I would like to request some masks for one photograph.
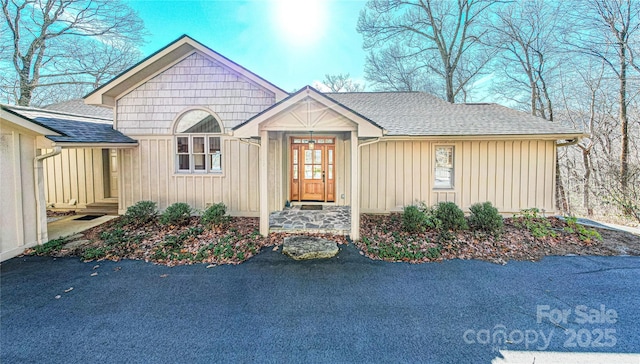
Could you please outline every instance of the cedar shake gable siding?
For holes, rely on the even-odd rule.
[[[116,128],[128,135],[173,134],[173,125],[178,116],[191,108],[207,108],[215,113],[227,130],[245,121],[275,103],[274,93],[259,86],[241,75],[237,74],[215,61],[206,57],[198,52],[194,52],[176,64],[153,77],[136,88],[117,101]]]

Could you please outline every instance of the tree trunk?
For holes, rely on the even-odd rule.
[[[583,189],[583,204],[588,216],[590,217],[594,214],[590,204],[590,188],[589,190],[590,182],[591,171],[590,162],[590,150],[586,149],[582,149],[583,159],[583,164],[585,169]]]
[[[556,181],[556,207],[559,208],[562,213],[570,213],[569,207],[564,188],[563,182],[561,176],[561,172],[559,160],[559,155],[557,147],[556,150]]]
[[[452,71],[450,67],[447,67],[446,78],[446,93],[447,101],[451,103],[455,103],[455,96],[453,90],[453,69]]]
[[[623,193],[627,190],[628,180],[628,152],[629,148],[628,123],[626,93],[626,72],[627,68],[626,55],[626,49],[623,44],[620,47],[620,80],[619,101],[620,105],[619,112],[620,113],[619,118],[621,126],[621,140],[620,171],[620,183]]]

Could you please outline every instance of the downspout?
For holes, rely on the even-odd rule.
[[[367,141],[368,142],[359,143],[358,145],[359,149],[360,147],[372,144],[379,142],[381,138],[379,137],[378,137],[373,140]]]
[[[44,198],[44,191],[40,189],[40,186],[43,181],[42,170],[42,160],[61,154],[62,148],[58,146],[55,146],[52,152],[37,156],[34,159],[35,194],[36,202],[36,221],[37,241],[39,245],[47,242],[43,240],[48,240],[48,233],[43,233],[43,223],[46,227],[46,215],[42,216],[42,205]]]
[[[241,142],[250,145],[256,146],[256,147],[260,148],[261,144],[259,143],[253,142],[248,139],[236,138]]]
[[[567,141],[563,143],[558,143],[556,140],[556,146],[558,147],[562,147],[574,145],[578,143],[580,139],[579,138],[575,138],[571,140],[567,140]]]

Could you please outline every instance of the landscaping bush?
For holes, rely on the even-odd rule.
[[[204,225],[212,225],[216,226],[224,224],[229,221],[229,217],[225,216],[226,212],[226,206],[222,203],[218,203],[212,205],[205,210],[201,217],[201,223]]]
[[[504,223],[502,217],[498,212],[497,208],[492,206],[491,202],[486,202],[482,203],[476,203],[470,207],[471,214],[469,217],[469,224],[471,228],[498,236],[502,232]]]
[[[540,210],[536,208],[532,208],[530,209],[524,209],[518,214],[514,215],[514,225],[519,228],[525,228],[530,231],[535,238],[555,237],[558,235],[552,230],[552,226],[548,219],[539,215]]]
[[[151,201],[140,201],[135,204],[129,207],[124,215],[124,219],[127,223],[131,224],[142,225],[156,218],[157,214],[157,206],[155,202]]]
[[[177,202],[171,205],[163,212],[160,218],[160,223],[163,225],[181,225],[187,222],[191,215],[192,211],[191,207],[186,203]]]
[[[434,213],[435,217],[439,222],[439,227],[444,231],[455,231],[468,229],[467,222],[465,218],[464,213],[455,203],[451,202],[440,202],[437,206]]]
[[[584,242],[591,242],[594,240],[602,241],[602,237],[596,230],[588,228],[578,223],[576,217],[570,216],[566,218],[566,222],[568,226],[564,228],[565,232],[572,234],[577,234],[580,240]]]
[[[52,252],[60,250],[64,245],[65,243],[65,239],[63,238],[59,238],[57,239],[51,240],[44,244],[40,245],[36,245],[34,248],[34,253],[37,255],[47,255],[52,253]]]
[[[415,205],[410,205],[405,207],[403,212],[402,221],[403,229],[408,232],[420,232],[424,231],[425,227],[426,214]]]

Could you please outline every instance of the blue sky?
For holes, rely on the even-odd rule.
[[[287,91],[292,91],[322,80],[325,74],[350,73],[351,77],[362,83],[365,53],[362,49],[362,37],[355,29],[359,13],[367,1],[359,0],[247,0],[243,1],[199,0],[125,0],[144,21],[149,34],[148,43],[141,49],[146,57],[181,36],[186,34],[270,81]]]

